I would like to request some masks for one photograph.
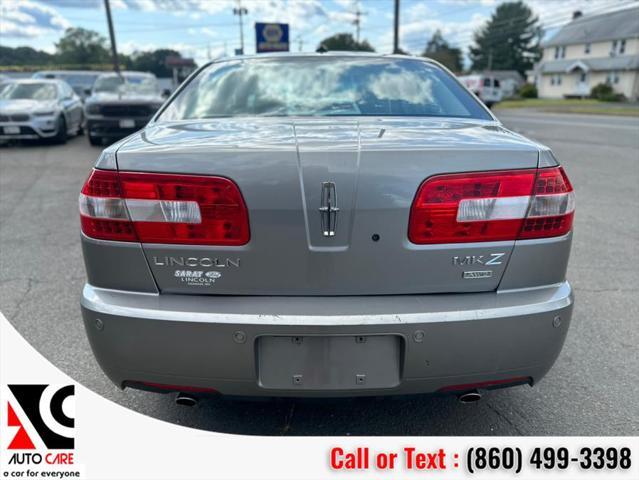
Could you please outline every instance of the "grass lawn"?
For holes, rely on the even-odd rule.
[[[494,109],[530,108],[548,112],[565,113],[578,113],[610,115],[639,116],[639,104],[635,104],[608,102],[604,102],[592,99],[521,99],[519,100],[506,100],[496,105]]]

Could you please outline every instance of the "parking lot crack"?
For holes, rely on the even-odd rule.
[[[295,403],[292,403],[290,408],[287,413],[284,420],[284,424],[282,429],[281,432],[282,435],[286,435],[290,429],[295,409]]]
[[[16,303],[15,312],[10,318],[11,322],[15,319],[21,311],[20,308],[22,304],[28,297],[35,283],[38,283],[38,281],[32,278],[27,278],[27,287],[24,293]]]
[[[523,431],[520,430],[517,425],[512,422],[507,416],[503,414],[495,407],[490,404],[491,403],[486,402],[487,407],[492,411],[501,419],[507,423],[509,425],[516,431],[518,435],[524,435]]]

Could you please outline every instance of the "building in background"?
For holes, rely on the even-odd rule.
[[[165,66],[172,70],[172,84],[170,90],[172,91],[180,85],[197,67],[193,59],[180,57],[181,56],[170,55],[165,58]]]
[[[616,93],[622,94],[630,100],[635,101],[639,98],[639,7],[628,9],[592,16],[582,16],[580,12],[575,12],[572,21],[563,27],[549,40],[543,43],[543,56],[533,71],[527,72],[529,82],[536,84],[540,98],[584,97],[589,95],[592,88],[599,84],[609,84]]]

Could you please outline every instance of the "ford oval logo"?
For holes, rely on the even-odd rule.
[[[208,271],[205,273],[206,277],[214,279],[220,278],[223,275],[219,272],[215,271]]]

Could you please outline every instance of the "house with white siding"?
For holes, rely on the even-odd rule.
[[[588,95],[593,87],[601,83],[609,84],[616,93],[622,94],[630,100],[637,101],[639,97],[639,7],[635,7],[608,13],[583,17],[580,12],[575,12],[572,21],[564,26],[553,36],[542,44],[543,55],[540,61],[532,71],[527,72],[528,81],[536,84],[540,98],[584,97]]]

